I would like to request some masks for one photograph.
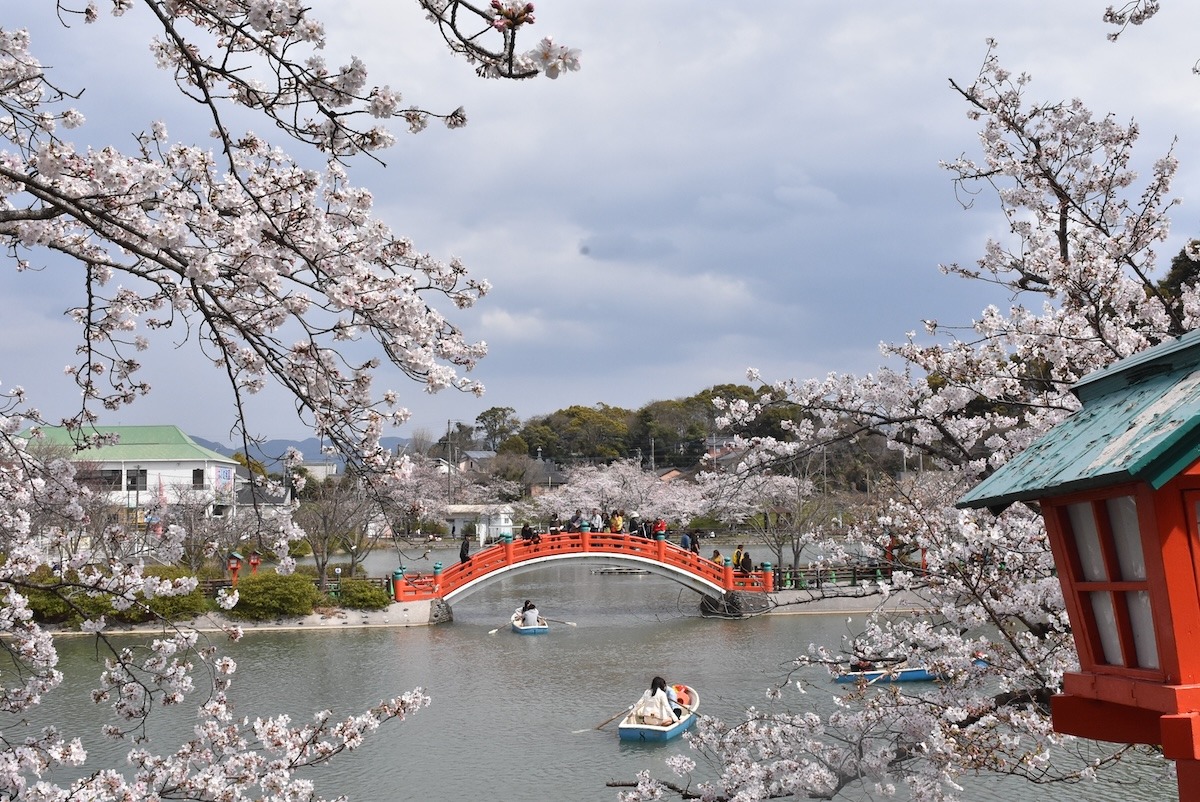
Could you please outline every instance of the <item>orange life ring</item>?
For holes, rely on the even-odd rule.
[[[673,685],[673,687],[676,693],[677,701],[683,705],[690,705],[690,695],[685,685]]]

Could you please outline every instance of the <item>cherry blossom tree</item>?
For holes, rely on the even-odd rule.
[[[823,799],[908,795],[917,800],[956,800],[965,774],[994,771],[1041,783],[1097,777],[1136,747],[1063,738],[1050,730],[1049,700],[1077,659],[1040,516],[1018,505],[998,517],[954,508],[960,495],[1078,406],[1067,388],[1084,374],[1197,326],[1200,294],[1193,282],[1167,294],[1157,280],[1158,248],[1166,240],[1176,162],[1169,151],[1152,162],[1142,181],[1133,168],[1137,125],[1091,114],[1081,101],[1041,103],[1029,100],[1031,78],[1002,68],[993,46],[973,83],[951,83],[981,127],[979,158],[960,157],[945,164],[964,195],[978,202],[981,188],[994,190],[1010,236],[988,242],[976,265],[945,265],[947,275],[995,284],[1007,307],[990,306],[968,326],[957,328],[927,319],[924,334],[884,348],[894,365],[867,376],[834,375],[821,380],[786,380],[767,385],[771,400],[758,404],[739,399],[724,406],[726,421],[744,421],[766,409],[794,411],[786,438],[752,440],[744,471],[761,471],[848,438],[874,434],[933,468],[894,488],[881,511],[862,523],[854,536],[876,559],[887,560],[898,542],[924,555],[925,569],[900,563],[882,593],[909,592],[929,607],[926,617],[872,615],[856,638],[841,644],[816,644],[794,661],[794,673],[771,692],[771,708],[750,710],[744,722],[703,721],[690,746],[718,769],[716,779],[694,784],[642,775],[620,795],[626,802],[658,798],[669,791],[706,800]],[[828,693],[828,673],[842,670],[852,656],[868,659],[907,658],[933,666],[947,681],[914,691],[862,685],[836,701],[833,714],[817,716],[795,691]],[[686,778],[696,761],[680,756],[670,766]],[[833,555],[841,546],[831,541],[822,547]]]
[[[0,27],[0,240],[16,270],[77,271],[67,314],[79,327],[78,347],[66,371],[80,388],[80,407],[64,421],[81,447],[105,441],[91,430],[101,411],[119,411],[150,391],[140,354],[167,335],[175,345],[193,342],[229,382],[244,453],[252,442],[244,413],[248,398],[272,381],[291,394],[298,416],[366,478],[405,470],[377,441],[384,427],[407,417],[396,391],[375,389],[372,375],[385,360],[431,391],[483,389],[465,375],[484,354],[437,307],[467,308],[488,291],[487,282],[470,276],[460,262],[428,256],[372,213],[372,193],[350,182],[350,163],[394,144],[388,121],[398,120],[414,133],[439,120],[452,129],[467,122],[463,109],[440,112],[404,104],[397,89],[370,81],[363,62],[326,63],[324,26],[297,0],[58,0],[54,7],[75,36],[87,36],[103,25],[150,25],[154,59],[205,119],[211,140],[196,144],[172,139],[164,120],[121,120],[119,128],[141,132],[125,143],[90,143],[83,115],[70,104],[85,87],[57,86],[38,57],[34,32]],[[54,765],[86,766],[87,756],[78,739],[53,727],[0,741],[0,798],[33,800],[94,799],[282,800],[313,798],[311,784],[296,772],[354,748],[383,723],[411,715],[430,701],[418,688],[358,715],[336,718],[327,710],[305,723],[284,716],[248,721],[234,715],[226,694],[236,665],[190,632],[164,622],[162,635],[138,651],[106,640],[104,619],[85,623],[109,652],[92,698],[113,708],[112,737],[142,729],[153,708],[196,698],[199,716],[192,740],[157,755],[140,741],[130,750],[128,773],[99,767],[64,785],[42,779]],[[24,592],[37,589],[69,600],[77,594],[108,595],[118,610],[159,594],[188,593],[195,579],[157,579],[142,572],[147,560],[175,563],[183,556],[186,532],[173,524],[156,538],[137,537],[120,525],[107,526],[97,539],[76,536],[88,519],[88,498],[69,459],[32,450],[46,421],[21,386],[8,384],[0,401],[0,529],[6,541],[0,572],[0,637],[6,662],[0,706],[19,717],[62,683],[52,635],[33,621]],[[533,18],[531,4],[500,0],[482,8],[457,0],[420,0],[446,42],[489,77],[555,76],[578,68],[578,53],[547,40],[524,52],[518,46]],[[287,545],[301,533],[283,519],[264,526],[286,569]],[[235,124],[249,118],[274,132],[266,137]],[[49,554],[61,560],[61,569],[46,580]]]
[[[382,496],[381,511],[387,536],[397,540],[421,536],[419,531],[422,520],[435,515],[440,518],[448,501],[446,475],[438,470],[436,461],[422,455],[409,458],[411,469],[390,482]]]
[[[683,525],[705,510],[705,502],[696,485],[685,480],[664,481],[655,473],[643,470],[636,460],[618,460],[608,464],[574,466],[566,470],[566,482],[553,490],[536,496],[527,506],[529,516],[547,519],[555,513],[564,521],[578,508],[588,515],[593,508],[606,512],[621,509],[629,515],[636,511],[644,521],[657,517]]]

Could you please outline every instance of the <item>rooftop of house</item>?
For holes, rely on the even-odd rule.
[[[239,464],[236,460],[197,444],[176,425],[156,425],[152,426],[96,426],[93,433],[104,435],[114,434],[118,437],[117,443],[73,452],[72,459],[76,461],[119,462],[186,461],[202,461],[234,466]],[[63,427],[43,427],[38,430],[41,435],[40,441],[33,440],[29,430],[21,435],[44,445],[75,449],[72,432]]]

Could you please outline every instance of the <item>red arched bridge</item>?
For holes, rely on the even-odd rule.
[[[653,540],[630,534],[578,532],[540,535],[540,540],[514,540],[510,537],[470,556],[468,561],[441,568],[437,565],[431,573],[405,573],[393,577],[394,598],[398,602],[433,600],[450,601],[503,576],[537,569],[561,560],[586,560],[591,563],[640,568],[676,581],[703,594],[721,596],[734,591],[769,593],[774,590],[774,575],[769,564],[758,570],[747,573],[734,568],[727,559],[721,565],[660,538]]]

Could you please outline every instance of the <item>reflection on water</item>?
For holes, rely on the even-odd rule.
[[[592,575],[588,568],[568,563],[497,582],[456,603],[454,623],[436,627],[306,632],[250,632],[242,642],[225,647],[240,665],[231,694],[239,717],[288,711],[300,722],[322,707],[347,715],[422,685],[434,703],[406,722],[387,725],[360,750],[310,774],[324,796],[346,794],[356,800],[394,799],[612,802],[618,792],[604,786],[608,779],[632,779],[644,767],[665,777],[664,757],[687,748],[681,740],[663,745],[619,742],[613,722],[601,731],[594,727],[636,699],[655,673],[699,688],[704,713],[736,720],[747,707],[767,708],[766,689],[781,682],[790,659],[814,640],[836,642],[848,627],[843,616],[768,616],[746,621],[703,620],[695,617],[696,595],[664,579],[646,575]],[[1048,788],[1007,780],[967,777],[964,799],[992,802],[1158,800],[1174,796],[1174,783],[1150,773],[1135,787],[1083,786]],[[98,730],[100,715],[88,699],[88,684],[75,680],[66,695],[52,694],[42,715],[69,733]],[[533,599],[547,616],[578,623],[577,628],[554,623],[548,637],[521,637],[506,630],[508,615],[525,598]],[[163,710],[150,734],[163,751],[188,736],[193,723],[187,710]],[[94,673],[95,648],[84,639],[63,641],[63,669],[70,678]],[[91,739],[97,766],[122,766],[127,748]],[[815,693],[790,703],[821,704]]]

